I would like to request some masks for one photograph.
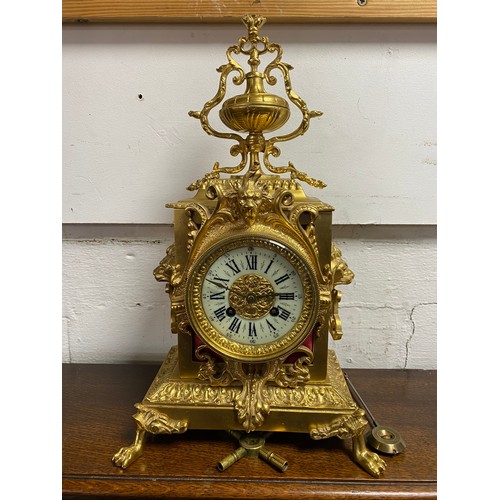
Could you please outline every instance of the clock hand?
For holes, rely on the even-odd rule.
[[[216,282],[209,279],[205,280],[215,285],[220,288],[222,288],[242,297],[246,297],[246,295],[236,290],[230,290],[230,288],[225,285],[221,283]]]
[[[259,299],[268,297],[272,297],[276,296],[281,295],[282,292],[272,292],[267,294],[254,296],[255,299]]]
[[[207,279],[207,281],[219,287],[224,289],[229,290],[229,288],[225,285],[221,283],[220,283]]]

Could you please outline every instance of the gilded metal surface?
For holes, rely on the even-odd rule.
[[[235,280],[229,290],[228,297],[230,305],[234,308],[237,314],[247,319],[255,319],[260,318],[269,313],[275,301],[275,296],[274,289],[269,281],[261,275],[253,274],[249,274],[241,277]]]
[[[200,346],[196,353],[198,358],[207,362],[200,367],[198,375],[199,379],[209,381],[211,387],[229,387],[224,393],[236,410],[238,421],[248,433],[263,425],[272,405],[278,402],[283,388],[295,388],[308,381],[310,377],[308,367],[313,362],[313,353],[302,345],[293,352],[303,354],[293,363],[285,363],[288,354],[265,364],[245,364],[227,358],[223,367],[219,366],[211,355],[211,351],[205,346]],[[273,390],[273,386],[266,384],[272,381],[279,387],[278,394]],[[230,386],[234,387],[235,382],[239,382],[243,386],[232,392]],[[290,402],[289,393],[286,400]],[[281,400],[284,405],[285,401],[281,396]],[[303,401],[308,399],[302,397]]]
[[[180,272],[180,265],[176,263],[175,249],[175,245],[170,245],[166,251],[166,256],[161,261],[157,268],[154,271],[155,280],[166,283],[165,288],[166,293],[171,294],[174,292],[174,287],[179,284],[181,277]]]
[[[305,354],[292,364],[285,363],[283,357],[265,365],[245,365],[229,360],[220,368],[204,345],[197,349],[199,357],[208,361],[200,366],[199,379],[184,380],[178,374],[177,348],[173,348],[157,376],[146,396],[144,402],[156,405],[170,404],[182,406],[191,405],[209,408],[218,407],[236,410],[239,424],[247,431],[256,429],[263,426],[272,407],[288,411],[295,409],[303,411],[310,409],[353,411],[356,407],[347,388],[333,351],[329,351],[328,382],[307,384],[308,380],[307,364],[312,362],[312,353],[302,346],[296,350]],[[269,380],[274,380],[274,384],[266,384]]]
[[[299,344],[300,344],[313,328],[317,318],[319,305],[317,300],[318,288],[312,270],[306,260],[290,249],[290,241],[287,248],[281,244],[281,240],[277,238],[277,234],[271,239],[272,233],[255,234],[249,237],[247,233],[220,241],[197,259],[196,265],[187,277],[186,299],[187,313],[193,328],[206,343],[222,355],[244,362],[260,362],[269,360],[288,353]],[[268,249],[285,257],[293,266],[303,285],[303,306],[301,315],[291,329],[284,335],[273,341],[263,344],[243,344],[228,337],[226,333],[218,329],[208,318],[202,304],[202,286],[207,278],[207,272],[211,265],[221,256],[232,250],[248,246]]]
[[[363,435],[367,424],[363,411],[354,403],[333,350],[328,352],[328,378],[324,382],[310,383],[296,387],[280,387],[273,384],[263,388],[268,406],[268,415],[259,431],[284,431],[309,433],[313,439],[325,439],[331,437],[353,440],[353,459],[372,475],[378,477],[386,466],[377,454],[367,451]],[[135,439],[131,446],[123,448],[112,458],[116,465],[125,468],[141,455],[147,433],[143,423],[148,421],[149,432],[183,432],[187,429],[247,429],[234,417],[234,402],[244,389],[238,381],[225,385],[211,385],[209,381],[182,379],[179,374],[177,347],[173,347],[169,353],[141,404],[137,405],[138,412],[134,417],[137,427]],[[178,423],[159,426],[153,422],[165,421]]]
[[[146,433],[157,434],[176,434],[185,432],[187,429],[187,419],[175,420],[170,418],[165,414],[155,409],[138,403],[135,406],[138,411],[133,417],[136,423],[136,435],[134,441],[130,446],[121,448],[112,458],[113,463],[117,466],[125,469],[138,458],[142,455],[145,441]]]
[[[288,468],[288,462],[282,457],[268,449],[265,445],[267,437],[255,433],[251,433],[246,435],[232,431],[229,433],[239,441],[240,447],[232,453],[221,460],[217,465],[217,469],[222,472],[241,459],[245,457],[257,457],[262,459],[267,462],[279,471],[284,473]]]
[[[168,416],[154,409],[145,406],[141,404],[136,404],[135,406],[139,412],[134,417],[139,426],[151,434],[176,434],[185,432],[187,429],[187,420],[177,420],[169,418]]]
[[[130,446],[122,447],[112,458],[112,462],[118,467],[125,469],[138,459],[143,453],[144,446],[146,437],[146,430],[136,423],[136,432],[134,442]]]
[[[326,425],[316,425],[311,427],[310,436],[316,440],[328,438],[335,436],[343,439],[352,438],[354,459],[360,466],[373,476],[378,477],[383,473],[386,468],[386,462],[376,453],[372,452],[367,449],[364,436],[364,432],[368,423],[364,417],[364,410],[358,409],[354,413],[336,418]]]
[[[135,441],[112,457],[115,465],[125,468],[141,455],[146,434],[183,432],[187,429],[211,429],[307,432],[316,440],[332,436],[352,439],[354,459],[372,475],[379,476],[385,466],[377,455],[366,450],[363,433],[367,423],[364,414],[353,401],[334,353],[328,350],[328,331],[337,340],[342,334],[338,306],[341,296],[335,286],[350,283],[354,277],[332,240],[332,207],[305,194],[298,180],[316,187],[325,187],[323,183],[296,169],[291,163],[283,167],[272,166],[269,158],[281,155],[277,145],[306,133],[311,118],[322,113],[310,110],[292,88],[290,76],[291,66],[282,61],[282,48],[258,32],[266,20],[259,16],[245,16],[248,33],[226,51],[228,63],[219,68],[220,76],[218,92],[200,111],[190,113],[210,136],[236,141],[229,152],[241,158],[236,167],[221,167],[217,162],[211,171],[187,188],[196,192],[192,198],[167,205],[174,210],[174,242],[154,272],[155,279],[164,283],[171,302],[171,332],[178,334],[178,347],[172,349],[141,404],[137,405]],[[261,250],[261,257],[274,254],[292,274],[273,277],[251,262],[249,254],[244,274],[238,266],[215,285],[214,271],[225,256],[244,248]],[[279,129],[290,117],[290,102],[299,109],[303,119],[292,132],[266,139],[263,133]],[[209,113],[221,103],[220,119],[232,132],[218,132],[209,122]],[[281,73],[287,98],[268,93],[265,86],[277,84],[273,71]],[[246,83],[246,91],[225,101],[227,77],[237,86]],[[277,289],[278,278],[289,279],[293,274],[297,291]],[[231,334],[228,327],[233,316],[248,326],[244,339],[236,323]],[[236,59],[240,55],[248,56],[250,71],[245,72]],[[284,321],[265,330],[265,320],[272,317]],[[277,309],[281,302],[297,309],[297,314]],[[265,69],[259,70],[262,55],[272,56]],[[284,464],[271,453],[264,453],[267,461]],[[255,326],[260,320],[262,328],[257,342]],[[240,452],[225,460],[225,465],[238,459]]]
[[[229,410],[234,404],[235,399],[242,391],[242,383],[237,379],[238,373],[226,376],[231,368],[226,369],[223,373],[207,375],[198,380],[181,378],[178,371],[178,355],[177,348],[173,346],[146,395],[142,404],[144,406],[152,405],[156,407],[165,403],[179,406],[194,405],[200,407],[226,406]],[[329,350],[328,376],[327,381],[300,385],[294,384],[291,380],[287,383],[266,385],[264,389],[266,399],[273,408],[283,409],[288,411],[294,408],[305,413],[312,409],[338,410],[352,412],[357,408],[346,385],[343,375],[334,352]],[[288,366],[281,366],[280,370],[286,370]]]
[[[328,322],[329,330],[334,340],[340,340],[343,334],[341,320],[339,314],[339,305],[342,295],[340,291],[336,290],[335,286],[341,284],[347,284],[351,283],[354,277],[354,273],[349,268],[347,264],[342,257],[341,251],[332,243],[331,265],[326,267],[326,272],[327,278],[331,285],[330,291],[331,295],[331,300],[329,301]]]
[[[207,134],[220,138],[233,140],[237,142],[230,150],[233,156],[241,156],[241,162],[236,167],[220,167],[219,163],[215,163],[212,172],[206,176],[214,177],[221,173],[235,174],[241,172],[249,162],[249,171],[262,173],[257,154],[263,153],[263,163],[267,170],[274,174],[290,174],[291,179],[298,179],[316,187],[326,187],[323,182],[309,177],[306,173],[298,171],[290,161],[286,167],[275,167],[270,162],[270,156],[277,157],[281,154],[275,143],[288,141],[304,134],[309,127],[310,118],[321,116],[322,112],[309,110],[306,104],[295,92],[292,88],[290,73],[292,66],[282,61],[282,48],[277,43],[271,43],[268,37],[259,35],[259,29],[265,24],[265,17],[249,15],[242,18],[248,30],[248,35],[240,38],[236,45],[230,46],[226,53],[228,63],[219,67],[217,71],[221,74],[218,91],[213,98],[206,103],[201,111],[191,111],[189,115],[200,120],[203,129]],[[276,70],[281,72],[286,93],[290,102],[298,108],[302,115],[302,119],[298,127],[288,134],[265,139],[262,132],[276,130],[286,123],[290,115],[288,102],[281,97],[265,91],[264,82],[274,87],[278,79],[271,73]],[[231,73],[236,73],[231,82],[238,86],[246,82],[246,89],[244,93],[225,100],[219,114],[223,123],[235,132],[248,132],[248,136],[244,138],[238,134],[221,132],[212,127],[208,117],[210,112],[224,100],[227,87],[227,79]],[[242,54],[248,56],[250,71],[246,73],[234,57]],[[274,59],[260,72],[260,57],[267,54],[274,55]],[[189,189],[198,189],[200,184],[196,183]]]

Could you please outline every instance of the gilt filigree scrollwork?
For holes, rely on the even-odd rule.
[[[200,345],[195,352],[196,358],[204,363],[199,367],[198,378],[209,381],[210,385],[216,387],[225,387],[239,383],[238,390],[233,397],[232,402],[237,413],[238,420],[246,431],[250,432],[261,427],[270,411],[271,404],[275,402],[272,389],[268,384],[273,383],[282,388],[295,388],[307,382],[310,378],[309,367],[313,361],[313,352],[305,346],[299,346],[291,354],[296,355],[295,361],[286,364],[289,354],[265,363],[244,363],[236,360],[226,359],[222,362],[216,358],[211,350],[205,345]]]
[[[205,223],[209,217],[208,211],[204,206],[197,203],[191,203],[186,207],[185,212],[187,216],[187,233],[188,239],[187,243],[186,250],[188,254],[190,253],[194,243],[194,241],[198,233],[201,228]]]
[[[336,436],[342,439],[352,438],[356,434],[364,429],[368,423],[364,416],[364,411],[358,408],[354,413],[335,418],[329,424],[313,426],[310,431],[311,438],[317,440],[325,439]]]
[[[270,51],[277,51],[277,57],[266,68],[264,72],[267,82],[271,85],[276,85],[277,79],[270,74],[272,70],[277,69],[281,71],[284,81],[286,93],[290,100],[299,110],[302,114],[302,120],[298,127],[290,133],[268,139],[266,143],[263,158],[264,165],[272,173],[279,174],[290,173],[291,179],[297,179],[307,183],[314,187],[323,188],[327,185],[322,181],[311,178],[304,172],[298,171],[291,161],[286,167],[274,167],[269,160],[269,156],[279,157],[281,152],[275,143],[288,141],[305,134],[309,127],[310,119],[321,116],[322,112],[313,110],[309,110],[305,102],[293,91],[291,81],[290,72],[294,67],[281,61],[282,49],[277,45],[273,43],[270,47]]]
[[[243,426],[248,433],[260,427],[264,422],[266,417],[269,413],[271,408],[269,398],[265,388],[266,383],[273,378],[273,366],[276,362],[256,365],[250,364],[235,363],[233,368],[235,377],[243,384],[242,389],[235,399],[234,404],[238,420]]]
[[[134,406],[139,410],[133,417],[141,428],[152,434],[176,434],[185,432],[187,429],[188,420],[178,420],[172,419],[163,413],[138,403]]]
[[[234,360],[226,359],[221,369],[207,346],[203,345],[196,350],[196,356],[199,360],[204,361],[199,370],[198,377],[202,380],[208,380],[211,386],[223,387],[228,386],[236,380],[243,385],[233,397],[232,402],[237,413],[237,418],[247,432],[251,432],[262,425],[270,409],[269,399],[264,389],[265,385],[273,376],[272,364],[244,364]]]
[[[291,224],[292,224],[304,235],[305,239],[311,247],[316,260],[317,266],[320,267],[318,258],[319,254],[317,243],[316,230],[315,224],[320,212],[320,210],[325,208],[330,209],[328,205],[319,206],[316,204],[299,204],[291,211],[289,218]]]
[[[219,163],[215,163],[211,172],[187,188],[191,190],[198,189],[211,179],[218,177],[220,173],[236,174],[242,171],[248,163],[250,172],[262,172],[258,154],[263,154],[263,163],[267,170],[274,174],[289,174],[292,180],[297,179],[319,188],[325,187],[324,182],[312,178],[304,172],[298,171],[290,161],[286,167],[276,167],[271,164],[269,156],[278,157],[281,153],[276,143],[288,141],[302,135],[308,130],[311,118],[322,116],[321,112],[308,109],[307,105],[292,88],[290,73],[292,66],[282,61],[282,47],[275,43],[271,43],[268,37],[259,35],[259,30],[265,23],[263,16],[247,15],[242,19],[248,30],[248,36],[241,37],[236,44],[229,47],[226,52],[227,62],[216,70],[220,73],[219,86],[215,96],[206,103],[201,111],[190,111],[189,115],[199,120],[204,131],[211,136],[233,140],[237,142],[230,150],[232,156],[241,156],[240,163],[233,167],[221,167]],[[264,82],[274,87],[278,79],[271,74],[275,69],[281,72],[287,97],[292,104],[296,106],[302,115],[302,120],[295,130],[287,134],[275,136],[268,140],[264,139],[263,132],[276,130],[286,123],[291,115],[288,103],[284,98],[267,92],[264,88]],[[229,133],[217,131],[209,122],[209,113],[223,101],[227,91],[227,79],[232,73],[236,73],[231,80],[237,86],[247,83],[246,93],[228,99],[223,103],[219,113],[222,122],[234,132]],[[258,72],[261,55],[274,53],[274,58],[262,72]],[[251,72],[246,73],[234,57],[242,54],[247,56]],[[248,136],[244,138],[235,132],[248,132]]]
[[[209,381],[211,386],[218,387],[223,387],[227,386],[233,382],[235,378],[232,372],[232,365],[229,359],[220,369],[220,361],[215,358],[213,353],[208,346],[203,344],[196,349],[195,354],[196,359],[203,362],[199,368],[198,377],[201,380],[205,380]]]
[[[300,346],[294,351],[298,355],[296,360],[292,363],[286,364],[281,363],[277,368],[274,381],[278,386],[285,388],[295,388],[302,384],[307,383],[310,379],[310,374],[309,367],[313,362],[313,354],[311,350],[304,346]]]

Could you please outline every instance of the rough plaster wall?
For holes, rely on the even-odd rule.
[[[99,236],[93,240],[80,239],[81,229],[68,230],[63,246],[63,319],[64,329],[63,358],[65,362],[122,362],[161,361],[175,341],[175,336],[169,332],[169,303],[162,284],[153,280],[152,271],[164,255],[166,246],[173,240],[172,229],[151,226],[133,239],[124,239],[122,234],[133,234],[133,229],[113,229],[119,233],[112,236],[104,229],[92,229]],[[431,226],[343,226],[335,228],[336,242],[356,277],[351,285],[342,288],[341,316],[345,338],[332,344],[344,366],[362,368],[413,368],[430,369],[436,367],[436,265],[435,228]]]
[[[355,273],[355,279],[351,285],[342,288],[341,317],[345,330],[345,338],[333,345],[346,366],[369,368],[436,368],[436,247],[434,227],[414,226],[369,226],[365,227],[345,226],[339,230],[336,241],[349,265]]]

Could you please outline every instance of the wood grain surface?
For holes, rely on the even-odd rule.
[[[290,23],[303,22],[428,22],[435,23],[437,16],[437,0],[367,0],[364,5],[359,5],[357,0],[313,0],[309,1],[297,0],[289,0],[285,2],[277,0],[199,0],[195,1],[172,0],[62,0],[62,22],[239,22],[244,14],[255,13],[267,17],[269,22],[286,22]]]
[[[288,460],[290,465],[285,473],[278,472],[259,459],[243,459],[221,474],[216,468],[217,461],[235,450],[236,441],[224,432],[188,431],[184,434],[172,436],[156,436],[147,442],[143,456],[124,471],[112,465],[111,457],[119,448],[132,442],[135,428],[132,418],[134,403],[141,401],[158,369],[157,365],[95,365],[63,364],[63,479],[63,498],[175,498],[304,499],[324,497],[343,499],[436,498],[436,372],[416,370],[346,370],[355,386],[380,424],[396,428],[407,442],[407,450],[401,455],[386,457],[387,471],[381,479],[373,479],[350,459],[350,442],[334,438],[316,442],[303,434],[275,433],[267,440],[268,447]]]

